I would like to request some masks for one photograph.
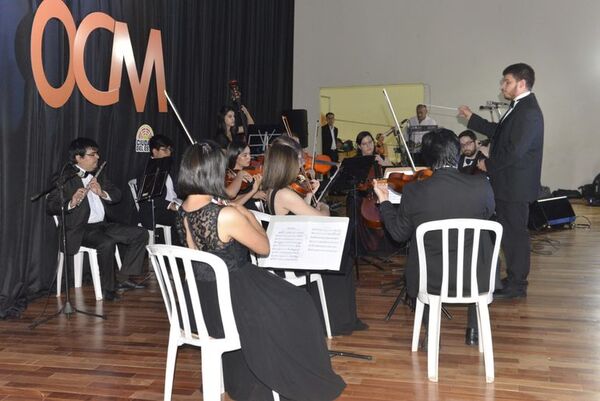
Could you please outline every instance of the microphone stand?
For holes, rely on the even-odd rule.
[[[101,318],[105,320],[108,318],[105,315],[97,314],[81,310],[71,305],[70,298],[69,275],[71,258],[67,253],[66,219],[65,216],[65,202],[63,189],[65,184],[77,175],[77,172],[63,179],[62,175],[67,164],[65,164],[62,169],[59,177],[51,187],[32,197],[31,200],[33,203],[54,190],[59,190],[60,205],[61,203],[60,212],[61,219],[60,230],[61,240],[63,247],[64,258],[63,259],[63,266],[65,281],[65,303],[58,311],[51,315],[34,321],[28,328],[34,329],[38,326],[58,316],[63,313],[67,316],[68,320],[73,313],[79,313],[90,316]],[[48,296],[51,294],[49,288]],[[57,268],[56,276],[57,275],[59,266]]]

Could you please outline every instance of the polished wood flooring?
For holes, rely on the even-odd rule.
[[[402,304],[389,322],[382,320],[396,297],[397,289],[382,294],[382,285],[397,278],[388,265],[386,273],[363,264],[357,294],[360,317],[371,326],[369,330],[332,340],[329,348],[373,355],[372,361],[336,357],[333,361],[335,370],[349,383],[340,400],[436,400],[457,401],[480,400],[600,400],[600,209],[575,204],[576,214],[590,218],[591,229],[578,228],[535,235],[528,298],[517,300],[495,301],[491,307],[496,375],[495,383],[486,385],[482,357],[475,348],[464,345],[465,308],[451,307],[453,321],[443,320],[439,368],[439,384],[427,381],[426,351],[410,352],[412,313]],[[69,320],[63,315],[31,331],[27,326],[42,312],[46,299],[38,299],[30,304],[22,319],[0,322],[0,400],[90,400],[99,401],[132,400],[162,400],[168,326],[160,291],[151,280],[149,289],[127,292],[120,302],[95,303],[91,286],[73,292],[73,304],[86,311],[106,314],[107,320],[76,314]],[[187,347],[179,350],[172,400],[201,400],[200,350]],[[54,312],[61,304],[61,299],[50,296],[47,313]],[[585,218],[581,217],[577,221],[585,224]]]

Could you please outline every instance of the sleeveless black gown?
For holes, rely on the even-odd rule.
[[[357,310],[353,269],[353,262],[351,248],[351,229],[349,228],[347,233],[341,262],[339,271],[320,271],[323,282],[323,284],[331,328],[332,336],[345,335],[349,335],[356,330],[364,330],[367,326],[357,317]],[[316,283],[310,283],[310,293],[323,323],[323,317],[321,303]],[[277,190],[272,191],[267,204],[266,210],[270,215],[275,215],[274,206]],[[291,212],[287,215],[294,215]]]
[[[224,384],[229,396],[236,400],[272,400],[271,389],[279,393],[282,399],[314,401],[332,400],[338,397],[346,386],[343,379],[333,372],[317,311],[309,295],[303,290],[268,272],[248,263],[248,249],[234,240],[224,243],[219,240],[217,230],[218,215],[223,206],[210,203],[198,210],[189,212],[179,209],[176,225],[181,240],[185,244],[186,232],[182,219],[187,218],[193,240],[198,249],[217,255],[225,261],[230,274],[230,285],[233,310],[242,348],[223,355]],[[198,262],[194,267],[201,303],[210,336],[223,337],[223,331],[216,299],[216,287],[214,283],[214,272],[208,267]]]

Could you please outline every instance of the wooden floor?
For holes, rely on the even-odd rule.
[[[600,209],[576,205],[576,214],[589,217],[593,227],[546,233],[535,236],[528,298],[520,300],[495,301],[491,307],[496,375],[495,384],[485,384],[483,359],[476,348],[464,345],[465,308],[450,307],[454,320],[443,320],[439,368],[439,383],[427,382],[426,351],[410,352],[412,315],[406,306],[401,306],[389,323],[383,320],[397,292],[382,293],[381,285],[395,279],[394,274],[363,265],[357,294],[360,317],[370,325],[370,330],[332,340],[329,348],[373,355],[372,361],[337,358],[333,361],[335,369],[349,384],[339,400],[444,400],[448,401],[489,400],[600,400]],[[94,302],[91,286],[74,292],[74,305],[87,311],[107,314],[107,321],[78,314],[67,320],[64,315],[32,330],[27,327],[43,309],[45,298],[32,302],[21,320],[0,322],[0,400],[162,400],[168,326],[163,303],[155,283],[151,282],[150,288],[126,293],[122,301],[103,304]],[[200,350],[185,347],[179,352],[172,400],[201,400]],[[46,312],[55,312],[62,302],[52,295]]]

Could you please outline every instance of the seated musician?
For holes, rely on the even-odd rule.
[[[480,149],[480,144],[474,132],[470,130],[464,130],[458,137],[460,144],[461,153],[458,164],[458,170],[463,173],[471,174],[482,173],[483,171],[478,169],[477,165],[478,161],[487,158],[484,153]]]
[[[438,129],[423,136],[423,155],[428,165],[434,172],[431,178],[421,181],[414,181],[404,186],[401,202],[397,211],[388,200],[387,184],[378,184],[373,187],[381,203],[380,211],[386,229],[396,241],[406,241],[414,237],[417,228],[420,224],[430,221],[455,218],[489,219],[494,212],[495,206],[493,191],[489,182],[484,175],[471,175],[459,173],[457,169],[459,150],[459,143],[455,133],[446,129]],[[441,283],[441,244],[429,245],[426,237],[425,244],[428,256],[428,287],[439,290]],[[411,241],[405,275],[408,295],[413,298],[417,296],[419,288],[419,270],[417,246],[416,241]],[[489,270],[492,245],[489,237],[482,236],[479,262],[478,281],[480,291],[487,291],[489,280]],[[468,345],[477,344],[478,340],[476,310],[474,305],[469,305],[466,339]],[[452,271],[456,272],[456,256],[450,256],[450,282],[452,282]],[[456,242],[450,241],[450,255],[456,254]],[[468,287],[469,280],[465,279],[465,286]],[[469,269],[465,267],[465,274],[469,274]],[[443,198],[443,207],[439,206]],[[488,269],[486,278],[485,269]]]
[[[121,198],[121,191],[106,178],[106,173],[97,177],[91,174],[98,169],[99,155],[99,146],[91,139],[81,137],[72,141],[68,150],[70,164],[57,175],[58,179],[66,180],[63,190],[67,244],[66,254],[71,257],[78,252],[80,245],[96,249],[97,253],[104,301],[112,301],[120,298],[116,291],[141,288],[146,286],[131,281],[129,276],[142,274],[145,255],[145,247],[148,241],[148,232],[144,228],[105,221],[105,205],[117,203]],[[48,215],[61,215],[61,199],[58,191],[53,191],[48,195],[46,208]],[[123,262],[121,269],[117,269],[115,261],[115,247],[118,243],[126,246],[121,254]],[[70,179],[75,172],[79,175]]]
[[[358,256],[362,256],[370,252],[383,251],[390,251],[397,246],[386,237],[385,231],[380,228],[371,228],[367,222],[362,218],[361,213],[362,204],[365,198],[374,196],[369,188],[362,190],[359,186],[359,190],[355,194],[350,190],[346,199],[346,208],[351,227],[356,226],[357,244],[359,248],[355,251]],[[375,142],[369,131],[363,131],[358,134],[356,139],[357,149],[357,153],[355,157],[368,156],[375,156],[375,163],[369,172],[368,176],[369,180],[382,177],[382,167],[391,166],[391,163],[380,155],[375,153]]]
[[[226,175],[226,192],[233,203],[244,205],[248,208],[252,209],[256,209],[253,200],[266,200],[264,192],[260,190],[260,186],[262,179],[262,174],[257,174],[251,175],[248,171],[244,170],[250,166],[251,159],[250,148],[245,142],[236,139],[230,143],[227,149],[227,155],[228,163]]]
[[[178,193],[186,199],[178,211],[176,227],[181,240],[189,248],[211,253],[221,258],[227,266],[233,313],[242,349],[224,353],[222,358],[223,364],[224,388],[232,400],[272,400],[271,390],[275,389],[283,399],[328,401],[337,398],[345,387],[345,383],[332,369],[318,315],[310,298],[305,291],[288,283],[264,269],[260,269],[248,262],[249,250],[262,255],[269,253],[269,240],[264,230],[252,214],[241,205],[225,204],[221,200],[227,197],[224,186],[226,165],[225,157],[218,144],[212,142],[192,144],[184,153],[178,179]],[[223,337],[223,331],[213,270],[195,262],[193,266],[204,319],[209,335],[214,338]]]
[[[154,223],[170,226],[174,226],[176,211],[181,201],[178,199],[174,189],[174,182],[170,173],[166,180],[162,191],[163,196],[154,199]],[[151,158],[156,159],[171,157],[173,150],[173,142],[167,137],[163,135],[154,135],[149,141],[149,146],[151,154]],[[150,230],[154,229],[152,217],[152,202],[149,201],[139,202],[139,216],[142,226]],[[142,185],[144,176],[142,172],[136,179],[138,188]]]
[[[322,202],[312,205],[313,194],[319,187],[318,181],[310,180],[305,187],[305,195],[300,195],[289,187],[296,182],[300,169],[303,164],[302,150],[298,143],[288,137],[281,137],[274,141],[266,153],[262,186],[267,195],[267,205],[265,209],[268,213],[276,215],[304,215],[329,216],[329,207]],[[332,335],[347,335],[356,330],[363,330],[369,327],[357,317],[356,310],[355,288],[352,261],[348,247],[350,237],[348,234],[339,272],[321,272],[322,276],[330,320]],[[321,305],[316,291],[311,291],[316,304]]]

